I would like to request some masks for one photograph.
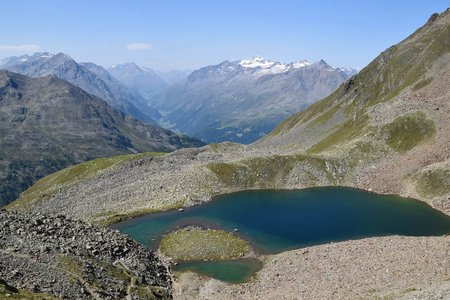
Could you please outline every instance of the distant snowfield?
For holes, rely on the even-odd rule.
[[[245,68],[250,69],[260,69],[255,72],[260,75],[273,74],[278,74],[287,72],[293,69],[297,69],[312,65],[308,61],[304,60],[286,64],[279,62],[267,60],[259,56],[255,56],[254,58],[239,61],[238,64]]]

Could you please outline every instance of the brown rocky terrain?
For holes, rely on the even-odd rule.
[[[83,222],[68,220],[64,216],[26,215],[0,211],[0,286],[6,287],[3,291],[0,287],[0,299],[18,296],[22,299],[37,299],[41,296],[45,299],[165,299],[171,298],[171,279],[166,266],[155,254],[139,244],[115,231],[90,225]],[[25,294],[18,291],[28,291]]]
[[[290,251],[267,257],[264,267],[251,282],[237,285],[232,285],[190,273],[181,274],[177,280],[175,295],[175,299],[447,299],[450,294],[450,262],[448,258],[450,250],[450,237],[393,237],[374,238],[328,244]]]

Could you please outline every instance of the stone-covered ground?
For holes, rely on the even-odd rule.
[[[172,298],[171,279],[166,266],[155,254],[131,239],[111,229],[97,227],[80,221],[73,221],[61,216],[48,216],[40,214],[31,215],[8,212],[1,210],[0,215],[0,278],[1,282],[0,297],[16,297],[23,291],[31,292],[28,296],[38,298],[42,293],[61,299],[163,299]]]

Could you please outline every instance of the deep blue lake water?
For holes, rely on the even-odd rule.
[[[299,190],[269,190],[247,191],[220,196],[210,202],[182,211],[174,211],[147,215],[112,226],[151,248],[157,248],[159,240],[162,235],[179,227],[191,225],[198,225],[230,231],[238,229],[237,235],[250,242],[260,253],[274,253],[307,246],[359,238],[393,235],[420,236],[441,235],[450,233],[450,217],[438,211],[421,201],[393,196],[383,196],[356,189],[340,187],[330,187]]]

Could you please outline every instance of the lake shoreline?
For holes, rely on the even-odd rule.
[[[413,237],[389,236],[387,237],[378,237],[327,244],[289,251],[274,255],[267,256],[263,267],[251,282],[240,284],[229,284],[200,276],[190,272],[183,274],[177,278],[174,287],[174,298],[179,299],[270,299],[283,298],[283,295],[291,295],[300,299],[353,299],[357,298],[434,299],[450,295],[450,262],[447,257],[450,244],[450,236],[428,237]]]
[[[355,185],[327,185],[323,186],[309,186],[301,188],[296,187],[290,188],[282,188],[278,189],[270,188],[266,189],[256,188],[245,189],[222,193],[215,195],[204,201],[190,203],[190,202],[183,204],[183,206],[175,207],[171,205],[161,209],[148,212],[144,210],[140,213],[130,213],[121,215],[121,218],[116,219],[111,223],[104,223],[103,226],[114,229],[123,224],[131,223],[143,218],[157,214],[162,214],[166,213],[169,214],[178,211],[183,211],[189,209],[195,208],[202,205],[216,201],[221,197],[249,191],[295,191],[334,188],[343,188],[351,190],[358,190],[377,195],[384,196],[395,196],[405,198],[405,199],[418,201],[426,203],[434,209],[439,211],[444,214],[450,216],[450,209],[446,208],[441,205],[437,205],[433,202],[421,197],[413,197],[409,194],[389,192],[379,192],[369,188],[360,187]],[[200,227],[203,224],[199,224]]]
[[[214,201],[180,211],[175,211],[149,215],[126,221],[116,226],[120,229],[119,225],[130,226],[124,232],[129,234],[128,230],[141,230],[150,226],[154,222],[161,225],[164,219],[186,219],[186,221],[178,221],[173,224],[189,226],[201,224],[203,228],[215,228],[232,232],[232,228],[238,228],[236,234],[251,244],[253,248],[259,253],[259,259],[266,262],[256,277],[252,282],[258,282],[260,275],[271,271],[267,266],[273,258],[281,257],[287,253],[297,253],[307,251],[312,248],[330,245],[339,245],[349,243],[361,244],[370,239],[388,239],[393,236],[389,230],[394,230],[396,223],[407,227],[411,236],[417,235],[411,228],[429,228],[421,223],[428,224],[429,222],[423,219],[427,214],[421,215],[417,213],[430,211],[429,217],[436,223],[442,218],[448,229],[440,231],[418,234],[420,240],[422,235],[430,235],[437,236],[450,233],[448,226],[448,216],[421,201],[393,196],[377,195],[360,189],[328,187],[297,190],[279,190],[249,191],[230,194],[215,198]],[[336,220],[340,226],[351,225],[350,229],[354,227],[364,233],[366,223],[372,218],[367,218],[367,214],[373,214],[375,229],[378,222],[384,225],[388,220],[393,227],[382,234],[377,231],[372,232],[369,225],[367,234],[353,235],[349,240],[344,236],[336,241],[334,237],[332,241],[320,238],[320,230],[316,233],[312,230],[310,234],[319,240],[305,245],[288,247],[274,252],[266,251],[249,234],[244,225],[229,224],[221,218],[230,215],[236,217],[241,213],[244,219],[249,215],[253,215],[252,220],[257,216],[262,219],[274,218],[273,214],[280,214],[282,219],[291,220],[286,213],[290,212],[301,221],[317,215],[317,211],[325,213],[317,222],[331,222],[331,228],[335,227],[334,223],[328,219],[335,214],[340,217]],[[219,212],[230,210],[216,221],[201,217],[206,211]],[[316,225],[301,224],[296,225],[288,223],[290,227],[307,228],[308,233]],[[274,224],[279,225],[284,221],[275,218],[269,225],[272,230]],[[168,223],[167,228],[163,230],[163,234],[174,228],[180,228]],[[177,278],[183,281],[187,275],[180,274]],[[289,211],[287,212],[278,211],[278,205]],[[267,216],[262,209],[267,206]],[[143,233],[136,232],[140,237]],[[329,215],[324,212],[331,211]],[[200,276],[204,281],[206,277]],[[279,198],[269,198],[274,196]],[[235,210],[234,205],[238,205]],[[351,215],[346,217],[346,213]],[[360,226],[358,222],[363,222]],[[278,270],[276,274],[281,274]],[[311,207],[315,209],[311,211]]]

